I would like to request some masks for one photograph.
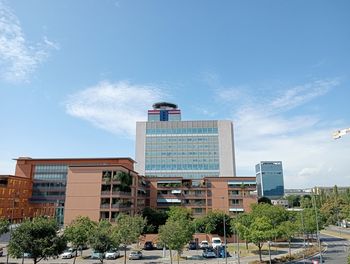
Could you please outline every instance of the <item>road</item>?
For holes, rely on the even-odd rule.
[[[341,238],[331,237],[332,236],[321,235],[321,239],[322,243],[326,246],[326,248],[322,255],[322,256],[324,263],[341,264],[347,263],[347,259],[349,252],[350,241]],[[315,260],[319,260],[319,255],[316,256],[305,260],[298,261],[292,263],[314,263],[311,261]]]

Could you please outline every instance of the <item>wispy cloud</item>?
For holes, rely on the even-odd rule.
[[[88,121],[97,127],[101,128],[113,133],[127,137],[134,137],[136,128],[136,121],[141,121],[146,119],[146,112],[154,102],[159,101],[164,95],[159,88],[152,85],[134,85],[124,81],[113,83],[105,81],[71,95],[65,103],[67,113],[71,115]]]
[[[44,36],[42,41],[33,45],[28,43],[22,30],[19,20],[13,12],[4,2],[0,0],[0,75],[2,79],[8,82],[15,83],[28,82],[30,74],[34,72],[37,68],[49,55],[49,51],[52,49],[59,49],[58,44],[50,41]]]
[[[350,140],[345,140],[340,143],[332,140],[331,135],[334,129],[335,120],[325,120],[314,112],[310,113],[297,111],[301,107],[313,103],[314,99],[324,96],[341,83],[338,79],[327,79],[314,81],[293,87],[282,91],[277,90],[265,96],[249,96],[249,90],[245,91],[245,95],[238,106],[235,102],[235,88],[220,89],[217,94],[223,98],[231,98],[227,95],[234,95],[231,99],[232,105],[232,118],[235,128],[236,156],[237,171],[243,175],[254,175],[254,164],[262,160],[283,160],[286,187],[298,187],[320,185],[346,184],[344,177],[347,173],[347,152],[350,147]],[[238,95],[243,91],[239,88]]]

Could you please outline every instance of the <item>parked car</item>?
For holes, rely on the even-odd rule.
[[[32,257],[31,253],[25,253],[27,252],[23,253],[23,258],[32,258]]]
[[[212,248],[208,248],[204,250],[202,254],[203,257],[206,258],[215,258],[216,256],[216,254]]]
[[[203,249],[209,248],[209,242],[205,240],[204,240],[200,242],[199,246],[202,250]]]
[[[153,242],[151,241],[146,241],[143,248],[145,250],[153,250],[154,248]]]
[[[91,259],[102,259],[104,258],[104,254],[103,252],[93,251],[91,255]]]
[[[225,258],[225,245],[221,245],[223,246],[217,246],[215,250],[218,258]],[[228,258],[230,256],[228,250],[227,252],[227,247],[226,250],[226,254]]]
[[[196,250],[197,248],[197,243],[195,241],[191,241],[190,243],[189,241],[188,248],[190,250]]]
[[[112,250],[108,250],[105,254],[105,258],[108,259],[115,259],[120,257],[120,252],[116,249],[110,249]]]
[[[142,252],[140,251],[131,251],[129,254],[129,259],[132,260],[137,260],[142,259]]]
[[[66,249],[61,255],[62,259],[68,259],[73,258],[76,254],[76,249],[70,248]]]
[[[220,238],[218,237],[213,237],[211,241],[212,242],[211,245],[214,249],[217,247],[222,245],[222,242]]]
[[[4,256],[3,255],[3,248],[0,248],[0,257]]]

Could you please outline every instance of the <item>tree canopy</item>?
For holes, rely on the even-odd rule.
[[[31,220],[26,220],[21,224],[12,232],[11,239],[9,243],[9,254],[14,257],[18,258],[22,257],[24,253],[28,253],[32,258],[35,264],[41,260],[50,257],[58,256],[64,250],[66,246],[66,242],[63,236],[57,236],[58,226],[55,220],[42,217],[38,217]]]

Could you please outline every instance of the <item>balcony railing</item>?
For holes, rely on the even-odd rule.
[[[107,204],[102,204],[101,203],[100,208],[110,208],[110,204],[109,203]]]
[[[112,191],[112,195],[115,195],[113,196],[118,195],[116,196],[120,195],[127,196],[131,196],[131,192],[118,191],[114,190]]]

